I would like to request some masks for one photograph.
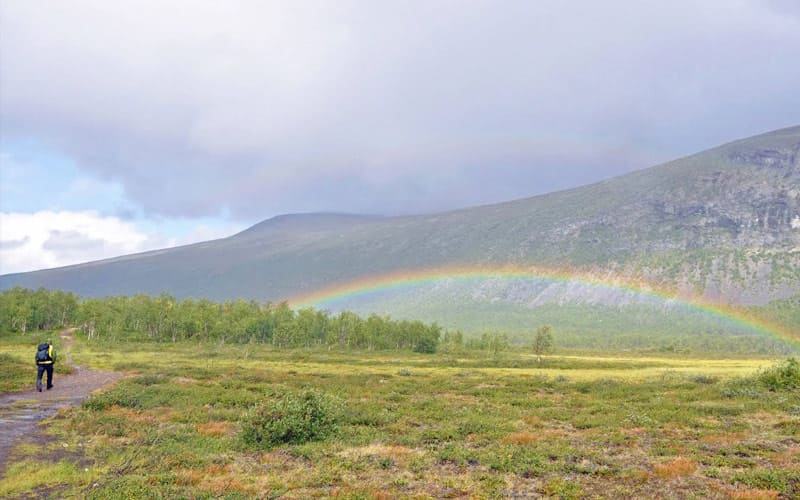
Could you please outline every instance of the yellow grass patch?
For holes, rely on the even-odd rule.
[[[236,491],[246,494],[251,494],[253,493],[252,489],[248,487],[237,477],[225,476],[209,477],[199,485],[199,488],[216,496],[226,495]]]
[[[759,428],[767,426],[771,426],[778,422],[781,418],[781,416],[767,411],[756,411],[758,412],[750,413],[745,416],[745,421],[746,420],[755,428]]]
[[[697,469],[698,465],[695,461],[681,457],[680,457],[670,462],[659,464],[655,464],[653,467],[653,471],[655,475],[661,478],[671,478],[690,475]]]
[[[462,394],[458,394],[449,392],[447,393],[443,393],[437,396],[454,402],[468,403],[472,404],[480,401],[480,398],[472,395]]]
[[[356,459],[364,457],[373,457],[377,459],[391,459],[394,464],[399,467],[405,467],[411,458],[424,454],[419,450],[410,448],[403,446],[376,444],[372,444],[366,446],[349,448],[336,454],[345,458]]]
[[[501,441],[505,444],[510,444],[523,445],[530,444],[537,441],[541,438],[541,434],[532,433],[525,431],[524,432],[512,433],[504,437]]]
[[[217,482],[215,479],[221,477],[225,479],[229,478],[231,471],[230,465],[225,465],[213,464],[203,468],[191,469],[181,469],[176,471],[177,481],[179,484],[195,486],[199,486],[203,489],[211,491],[215,490],[215,487],[208,487],[211,481],[215,486]]]
[[[679,435],[687,430],[687,427],[683,424],[676,422],[665,422],[661,427],[662,431],[671,435]]]
[[[537,427],[541,426],[543,423],[542,419],[539,416],[535,415],[524,416],[523,420],[527,425]]]
[[[342,488],[331,491],[331,498],[339,498],[344,499],[368,497],[372,500],[390,500],[396,498],[396,495],[390,493],[383,490],[371,488],[364,490],[358,490],[350,488]]]
[[[589,430],[578,429],[571,427],[559,427],[557,428],[548,428],[543,430],[543,434],[548,437],[576,438],[579,436],[584,436],[591,435],[593,431]]]
[[[116,405],[112,405],[107,411],[110,415],[124,417],[128,422],[148,424],[156,424],[158,421],[151,413],[142,413]]]
[[[224,421],[211,421],[213,422],[200,423],[196,425],[197,432],[202,435],[211,436],[220,436],[228,434],[229,430],[229,423]]]
[[[184,469],[175,471],[176,477],[176,483],[180,485],[184,485],[191,486],[197,485],[205,476],[203,471],[199,469]]]
[[[704,444],[718,446],[728,446],[739,443],[747,437],[744,433],[725,433],[721,434],[714,434],[700,437],[700,442]]]
[[[798,459],[800,459],[800,448],[796,447],[793,447],[775,455],[770,458],[770,462],[778,467],[795,469],[796,470],[798,466]]]
[[[350,458],[358,458],[368,456],[387,457],[396,459],[419,453],[418,451],[404,446],[375,444],[353,448],[349,448],[338,453],[339,456]]]
[[[737,500],[768,500],[778,498],[780,494],[778,491],[771,490],[751,489],[744,489],[742,490],[729,490],[727,493],[729,498]]]
[[[285,467],[287,464],[296,462],[299,460],[282,450],[277,450],[270,452],[262,453],[259,457],[258,461],[260,465],[275,467]]]

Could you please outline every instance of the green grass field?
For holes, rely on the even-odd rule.
[[[72,350],[75,364],[125,372],[128,376],[114,386],[92,396],[83,406],[61,411],[42,428],[52,439],[42,447],[21,444],[0,483],[0,497],[40,496],[106,498],[475,498],[549,496],[553,497],[748,498],[798,497],[800,491],[800,375],[795,364],[776,359],[677,359],[665,357],[553,355],[539,363],[531,353],[419,354],[396,352],[281,351],[262,345],[157,344],[149,343],[101,344],[79,338]],[[297,402],[308,388],[327,405],[322,410],[328,426],[324,439],[302,442],[299,432],[278,445],[245,439],[246,429],[253,430],[257,408],[272,408],[283,401]],[[0,342],[0,359],[17,359],[24,343]],[[293,431],[319,415],[293,414],[280,404]]]

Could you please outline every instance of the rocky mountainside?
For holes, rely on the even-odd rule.
[[[15,286],[60,288],[88,296],[168,292],[180,297],[245,298],[276,301],[310,292],[316,289],[376,274],[441,265],[500,265],[504,264],[569,267],[643,279],[733,303],[758,304],[800,293],[800,127],[793,127],[730,143],[692,156],[583,187],[510,202],[420,216],[386,217],[328,214],[287,215],[270,219],[230,238],[56,269],[0,276],[0,289]],[[506,296],[519,296],[519,302],[532,303],[522,290],[504,290]],[[569,288],[570,300],[580,300],[580,292]],[[549,289],[548,296],[559,301],[558,289]]]

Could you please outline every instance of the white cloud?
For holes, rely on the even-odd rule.
[[[240,224],[210,220],[198,223],[185,220],[164,219],[137,223],[87,210],[83,211],[41,211],[33,213],[0,212],[0,274],[24,272],[63,266],[135,253],[227,237],[245,228]]]
[[[186,233],[165,237],[163,229],[145,230],[135,223],[124,221],[117,217],[102,215],[94,211],[41,211],[34,213],[14,213],[0,212],[0,274],[22,272],[68,265],[172,246],[192,243],[227,236],[240,229],[240,226],[228,225],[218,227],[203,224],[190,227]]]
[[[41,211],[34,213],[0,213],[0,274],[26,271],[67,265],[152,249],[158,242],[132,225],[115,217],[103,216],[94,211],[68,212]]]

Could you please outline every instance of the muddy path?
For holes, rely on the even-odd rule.
[[[10,462],[12,449],[23,440],[43,444],[47,441],[46,437],[37,431],[37,423],[52,416],[61,408],[79,404],[92,392],[122,377],[119,373],[92,370],[78,366],[73,366],[73,372],[68,375],[54,374],[54,388],[48,391],[37,392],[35,388],[36,366],[31,362],[31,389],[27,391],[0,395],[0,478],[4,477],[6,466]],[[70,350],[74,340],[72,336],[75,329],[68,329],[60,333],[64,346],[61,360],[72,366]]]

